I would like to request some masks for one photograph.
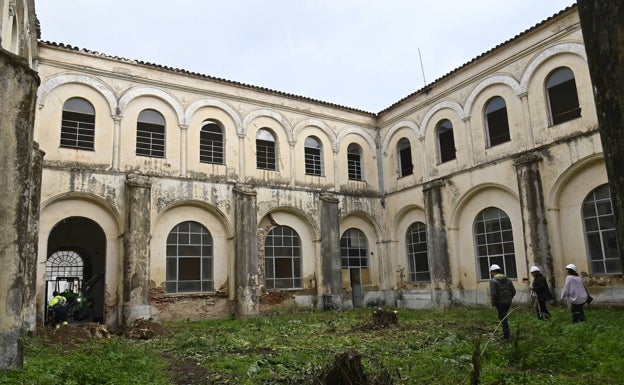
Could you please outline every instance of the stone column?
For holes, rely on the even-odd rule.
[[[36,178],[31,181],[35,106],[39,81],[37,74],[28,65],[27,61],[0,48],[0,117],[0,138],[2,145],[0,152],[0,174],[3,178],[0,187],[0,370],[21,367],[23,363],[23,352],[18,341],[24,331],[23,318],[23,309],[26,298],[29,306],[32,295],[30,288],[34,290],[34,282],[28,282],[36,265],[36,241],[32,239],[32,231],[37,217],[31,218],[32,212],[39,209],[30,206],[40,198],[33,199],[30,195],[39,191],[33,184],[37,182]]]
[[[522,104],[523,115],[523,119],[525,127],[525,131],[527,140],[527,148],[535,148],[534,138],[531,120],[530,108],[528,100],[528,94],[529,93],[525,92],[520,95]]]
[[[143,318],[147,319],[151,317],[150,294],[150,240],[151,232],[150,227],[151,215],[151,183],[148,177],[134,174],[127,176],[125,187],[125,203],[126,207],[124,241],[123,286],[123,321],[125,325],[137,319]]]
[[[321,268],[320,286],[322,297],[322,305],[324,310],[342,310],[342,289],[341,266],[339,218],[339,210],[338,205],[339,201],[333,194],[325,193],[320,194],[320,208],[321,250],[320,256]]]
[[[446,183],[442,180],[437,180],[428,183],[423,186],[426,219],[427,223],[427,241],[429,265],[432,282],[432,298],[434,306],[443,306],[451,303],[452,297],[452,277],[448,247],[446,227],[443,207],[442,190]]]
[[[188,149],[188,125],[179,125],[180,131],[180,175],[183,177],[187,176],[187,171]]]
[[[234,263],[235,277],[235,314],[239,317],[245,317],[259,314],[258,249],[257,201],[255,189],[247,186],[236,186],[233,191],[235,211],[235,259]]]
[[[112,115],[114,123],[113,136],[113,144],[112,163],[111,167],[113,171],[118,171],[120,164],[120,142],[121,130],[120,125],[123,117],[120,115]]]
[[[553,260],[550,247],[550,240],[547,226],[546,213],[539,163],[542,159],[539,155],[533,154],[527,154],[513,161],[516,169],[523,225],[523,229],[527,263],[536,264],[540,267],[551,288],[556,287],[555,276],[553,266]]]

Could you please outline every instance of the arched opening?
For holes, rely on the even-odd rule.
[[[48,239],[45,281],[46,281],[45,304],[51,299],[53,290],[61,293],[66,293],[70,303],[70,321],[77,322],[86,321],[103,322],[105,318],[105,281],[104,276],[106,265],[106,237],[104,232],[98,224],[90,219],[82,217],[68,217],[58,222],[52,230]]]

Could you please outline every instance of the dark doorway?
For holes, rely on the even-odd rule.
[[[104,275],[106,268],[106,235],[100,226],[92,220],[84,217],[68,217],[58,222],[52,230],[48,239],[48,252],[45,277],[46,283],[45,301],[48,302],[54,290],[62,292],[66,290],[75,293],[82,291],[86,299],[90,300],[88,320],[103,323],[105,318],[105,282]]]

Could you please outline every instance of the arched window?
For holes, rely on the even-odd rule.
[[[413,167],[411,150],[411,146],[409,140],[403,137],[398,143],[397,147],[399,172],[399,177],[409,176],[413,174]]]
[[[487,146],[492,147],[510,140],[509,124],[507,110],[505,101],[500,95],[492,98],[486,103],[485,114],[485,121],[487,136]]]
[[[363,180],[362,165],[362,151],[360,146],[355,143],[350,143],[347,149],[348,180],[352,180],[359,181]]]
[[[220,164],[224,164],[224,144],[223,131],[220,125],[213,121],[207,121],[203,122],[200,132],[200,163]]]
[[[475,219],[474,228],[474,239],[478,265],[479,269],[479,278],[484,280],[490,278],[489,266],[493,264],[499,264],[508,278],[517,278],[517,272],[512,228],[510,219],[504,211],[494,207],[489,207],[480,212]]]
[[[276,153],[276,143],[274,135],[267,129],[264,128],[257,131],[256,138],[256,148],[257,168],[267,170],[277,170]]]
[[[92,104],[83,98],[75,97],[69,99],[64,103],[62,113],[60,147],[82,150],[94,150],[95,109]]]
[[[48,281],[56,280],[57,277],[76,277],[82,280],[84,272],[84,262],[82,256],[74,250],[59,250],[49,256],[46,262],[46,275],[45,279]]]
[[[546,80],[546,87],[548,103],[550,115],[550,124],[555,125],[580,117],[581,113],[574,74],[568,67],[560,67],[550,73]]]
[[[420,222],[415,222],[409,226],[406,232],[406,247],[409,270],[409,281],[416,282],[430,281],[430,276],[428,260],[426,227],[424,223]]]
[[[294,289],[303,287],[302,280],[302,265],[301,242],[299,237],[295,230],[287,226],[276,226],[266,235],[264,248],[265,256],[265,285],[267,290],[280,289]]]
[[[351,280],[356,279],[362,284],[367,283],[368,278],[362,276],[364,271],[368,276],[368,242],[366,236],[360,229],[350,228],[344,232],[340,240],[341,250],[341,262],[343,271],[347,270],[347,276],[349,276]]]
[[[587,251],[591,273],[596,274],[622,274],[622,268],[616,236],[615,220],[610,190],[608,184],[603,184],[592,191],[586,198],[583,203],[582,213],[583,217]]]
[[[452,124],[449,119],[444,119],[439,122],[436,128],[436,131],[438,143],[438,159],[439,163],[444,163],[448,161],[456,159],[456,152],[454,140],[453,128]]]
[[[136,156],[142,156],[160,158],[165,158],[165,119],[158,111],[151,109],[146,109],[141,111],[137,119],[136,142]]]
[[[305,139],[304,145],[305,167],[305,171],[306,175],[312,175],[319,176],[323,175],[323,169],[322,146],[320,140],[313,136],[310,136]]]
[[[58,250],[50,255],[46,262],[46,270],[45,274],[46,286],[46,300],[53,297],[53,290],[62,293],[69,290],[77,294],[80,287],[75,287],[75,285],[84,283],[84,259],[79,253],[73,250]],[[57,278],[66,278],[62,279],[57,280]]]
[[[213,270],[213,243],[212,236],[203,225],[193,221],[186,221],[175,226],[168,235],[166,247],[166,293],[201,293],[214,291]]]

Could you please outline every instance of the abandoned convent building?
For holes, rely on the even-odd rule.
[[[327,309],[374,306],[425,308],[453,304],[488,305],[489,264],[498,263],[517,286],[517,301],[527,300],[531,265],[539,265],[556,293],[562,288],[566,263],[576,264],[597,302],[622,302],[624,290],[611,201],[582,33],[576,6],[570,6],[391,105],[375,113],[237,82],[36,39],[26,52],[13,35],[24,34],[18,12],[9,10],[29,1],[4,0],[1,30],[3,49],[23,56],[39,79],[33,104],[34,116],[29,173],[17,175],[30,182],[30,222],[24,239],[37,243],[26,247],[36,253],[28,272],[35,280],[30,317],[42,323],[49,295],[64,277],[76,277],[82,284],[97,276],[92,288],[94,320],[115,326],[139,318],[171,320],[258,315],[266,298],[279,296],[300,305]]]

